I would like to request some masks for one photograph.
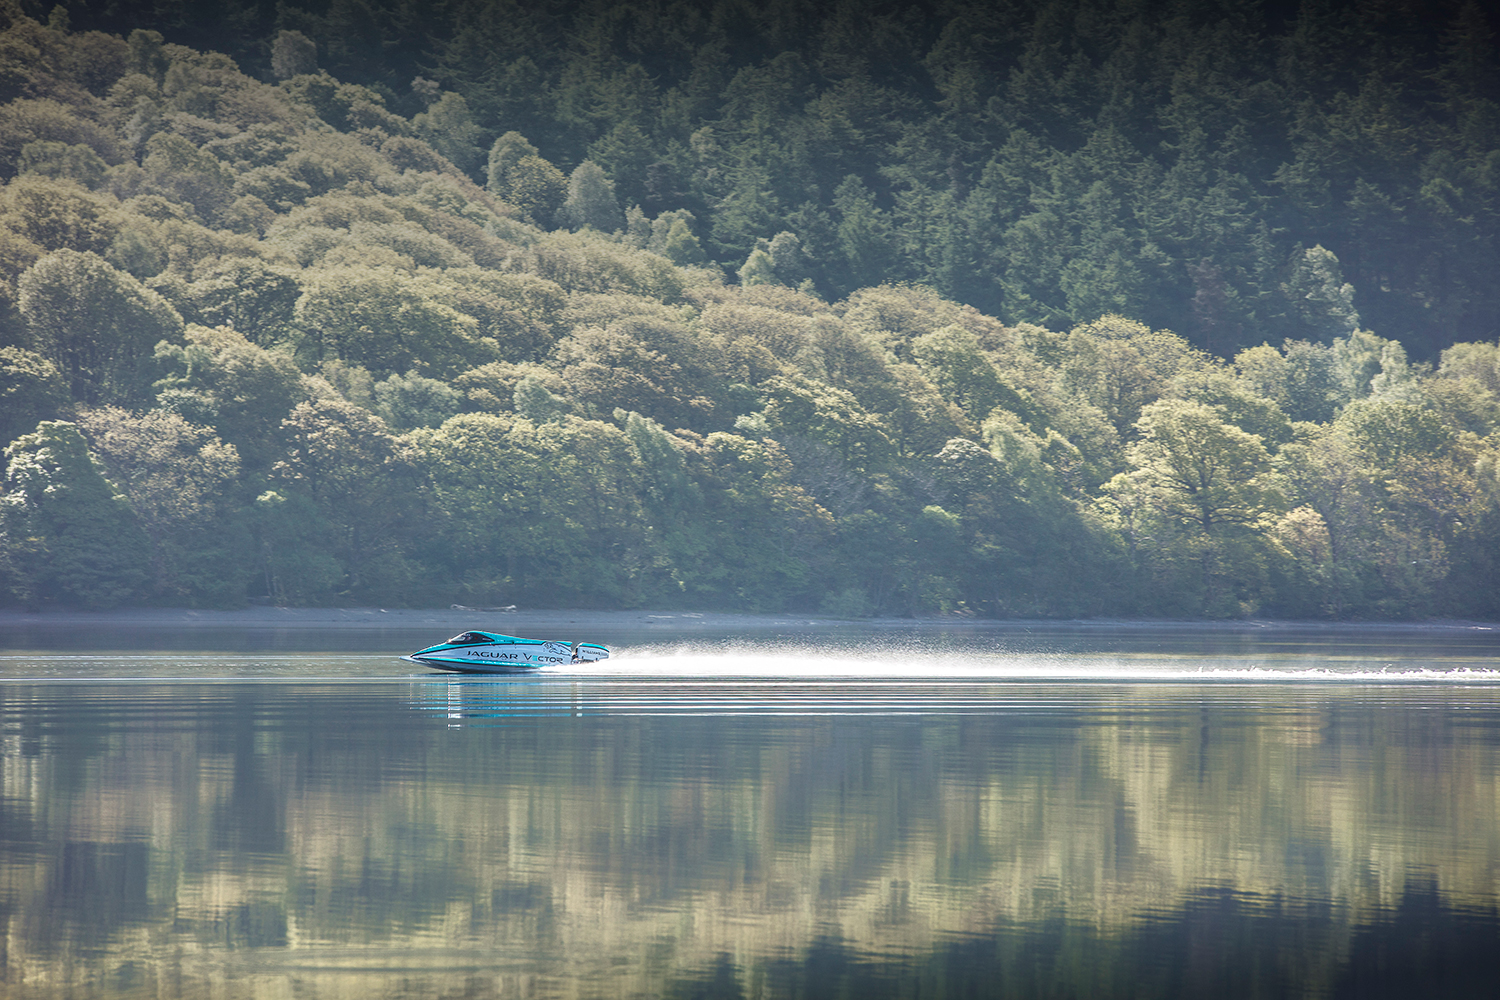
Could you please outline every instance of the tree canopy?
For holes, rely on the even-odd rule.
[[[1495,170],[1500,83],[1489,22],[1473,3],[1415,11],[1370,0],[1337,17],[1253,1],[1149,10],[1071,0],[1016,4],[771,5],[681,1],[636,8],[553,0],[537,5],[440,4],[417,32],[398,4],[330,5],[229,4],[234,39],[205,4],[173,4],[170,17],[95,6],[44,22],[0,6],[0,427],[10,444],[0,514],[3,600],[48,605],[404,602],[821,610],[833,614],[1409,616],[1500,613],[1500,365]]]

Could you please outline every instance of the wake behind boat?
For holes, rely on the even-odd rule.
[[[609,657],[609,651],[605,646],[593,643],[532,639],[478,631],[467,631],[446,641],[403,657],[407,661],[442,670],[477,673],[503,673],[549,666],[595,662]]]

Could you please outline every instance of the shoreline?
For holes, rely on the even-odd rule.
[[[102,611],[0,609],[0,628],[48,627],[299,629],[327,628],[478,629],[518,634],[582,625],[595,628],[647,628],[665,631],[750,630],[792,627],[902,629],[930,627],[999,631],[1087,631],[1091,629],[1193,631],[1331,630],[1434,631],[1475,632],[1500,631],[1500,623],[1447,619],[1403,621],[1341,621],[1269,619],[1205,620],[1173,619],[985,619],[954,617],[842,619],[816,615],[655,610],[518,609],[513,611],[447,608],[419,609],[250,607],[236,610],[207,610],[154,608]]]

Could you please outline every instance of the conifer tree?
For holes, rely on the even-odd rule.
[[[315,73],[317,69],[317,51],[315,43],[300,31],[290,30],[283,30],[278,32],[272,48],[272,72],[277,80],[284,80],[301,75]]]

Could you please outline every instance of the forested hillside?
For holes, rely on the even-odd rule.
[[[30,606],[373,602],[793,609],[837,614],[1491,616],[1500,611],[1500,358],[1495,246],[1500,124],[1490,29],[1476,5],[1429,8],[1187,4],[1129,16],[1092,4],[985,5],[619,4],[259,5],[175,5],[145,28],[113,23],[116,7],[32,10],[0,0],[0,428],[7,457],[0,578],[7,600]]]
[[[371,88],[373,104],[406,117],[415,133],[481,182],[493,138],[517,130],[565,174],[589,158],[615,183],[622,207],[692,212],[704,251],[733,274],[764,240],[789,232],[776,272],[795,285],[806,278],[828,302],[888,281],[915,281],[1003,320],[1065,328],[1117,311],[1222,355],[1286,338],[1327,339],[1357,325],[1398,340],[1425,362],[1456,342],[1492,338],[1500,328],[1498,160],[1500,69],[1493,40],[1498,14],[1474,0],[1187,0],[1158,4],[1112,0],[456,0],[182,0],[156,5],[95,1],[70,5],[75,25],[121,33],[149,27],[198,48],[228,51],[248,73],[269,80],[321,67],[338,80]],[[561,223],[544,179],[524,170],[499,179],[545,227]],[[382,127],[363,105],[355,119],[329,95],[318,110],[340,128]],[[1320,244],[1337,256],[1342,273],[1307,267],[1302,251]]]

